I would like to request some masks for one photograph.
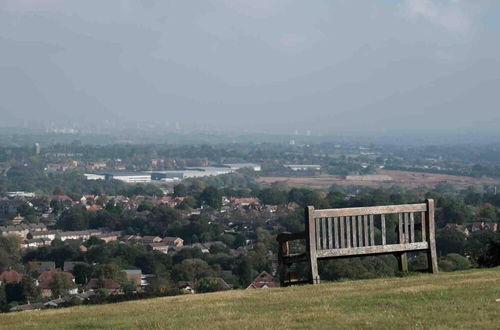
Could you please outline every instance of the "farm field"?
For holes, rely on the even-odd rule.
[[[350,186],[389,187],[394,185],[414,188],[422,186],[433,187],[440,183],[448,183],[459,189],[462,189],[471,186],[481,187],[485,184],[498,184],[500,180],[492,178],[477,178],[443,174],[425,173],[408,171],[388,170],[380,170],[376,175],[354,176],[345,178],[337,176],[325,175],[310,177],[259,177],[257,181],[264,184],[270,184],[274,182],[282,182],[292,187],[308,187],[318,189],[324,189],[330,187],[331,185]]]
[[[329,283],[263,290],[240,290],[215,293],[159,298],[105,305],[83,306],[61,309],[6,314],[0,315],[0,329],[7,329],[226,329],[374,329],[498,329],[500,310],[500,268],[434,274],[421,274],[399,278],[389,278]]]

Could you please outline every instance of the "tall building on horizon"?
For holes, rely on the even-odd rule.
[[[38,142],[34,144],[34,151],[35,155],[39,155],[41,150],[40,144]]]

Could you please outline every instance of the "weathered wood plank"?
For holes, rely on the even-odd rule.
[[[339,239],[339,219],[340,218],[336,217],[334,219],[334,231],[335,243],[335,247],[336,249],[340,248]]]
[[[428,249],[428,242],[415,242],[417,243],[397,244],[392,244],[381,246],[373,246],[353,248],[348,248],[328,250],[318,251],[317,255],[319,259],[320,258],[326,258],[346,256],[355,256],[367,254],[379,254],[400,252],[415,251],[425,250]]]
[[[375,240],[374,227],[375,229],[374,222],[374,215],[370,215],[369,217],[370,225],[370,245],[374,246],[375,244]]]
[[[320,219],[321,223],[322,239],[322,249],[328,249],[327,243],[327,239],[326,222],[326,218],[322,218],[324,219]]]
[[[363,231],[362,220],[362,216],[357,216],[358,232],[358,246],[362,247],[363,246]]]
[[[352,219],[352,245],[353,247],[357,247],[358,246],[357,241],[357,221],[356,216],[353,216]]]
[[[341,248],[345,248],[346,247],[345,242],[345,219],[344,217],[340,217],[339,219],[340,225],[340,246]]]
[[[332,232],[333,230],[333,219],[331,218],[327,218],[328,220],[328,247],[329,249],[333,249],[333,243],[334,237]]]
[[[410,241],[411,243],[415,242],[415,224],[414,213],[410,213]]]
[[[421,212],[421,225],[422,241],[427,241],[427,237],[426,233],[427,229],[426,222],[426,212]]]
[[[429,270],[433,273],[438,273],[438,265],[436,249],[435,234],[435,230],[434,207],[434,199],[427,199],[426,203],[428,211],[427,212],[427,219],[426,217],[427,227],[428,241],[429,249],[427,254],[428,256],[428,260]]]
[[[375,214],[373,215],[382,214],[391,214],[405,212],[420,212],[427,211],[427,205],[424,203],[420,204],[407,204],[399,205],[379,206],[369,207],[347,208],[331,209],[315,210],[314,217],[332,217],[351,216],[366,215]]]
[[[307,253],[309,257],[309,265],[311,276],[311,284],[318,284],[320,281],[318,271],[317,261],[316,238],[316,227],[314,219],[314,206],[308,206],[305,211],[306,215],[305,216],[306,221],[307,239],[308,241],[306,254]]]
[[[321,237],[320,224],[320,220],[319,218],[315,218],[314,220],[315,224],[316,242],[316,249],[321,249]]]
[[[403,244],[404,242],[403,222],[403,220],[402,213],[399,213],[398,216],[398,242],[399,244]]]
[[[405,243],[409,243],[409,213],[404,213],[404,235]]]
[[[351,217],[346,217],[346,247],[348,248],[352,247],[351,244]]]
[[[370,245],[369,240],[369,236],[368,219],[368,215],[364,215],[363,218],[363,222],[364,240],[364,246],[368,246]]]
[[[385,214],[382,214],[381,217],[381,231],[382,241],[382,245],[386,245],[386,229]]]

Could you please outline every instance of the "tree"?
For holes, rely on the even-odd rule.
[[[222,197],[220,192],[216,187],[210,186],[206,188],[205,188],[201,194],[200,196],[200,200],[215,209],[220,209],[222,205]]]
[[[90,280],[92,273],[92,267],[89,265],[85,263],[76,263],[73,270],[73,274],[75,277],[75,282],[82,285],[86,284]]]
[[[49,289],[50,288],[52,292],[52,296],[62,296],[68,293],[69,290],[75,287],[75,285],[69,278],[66,273],[61,272],[57,272],[53,274],[52,280],[49,285]]]
[[[60,218],[57,223],[58,227],[67,230],[84,230],[88,229],[89,223],[89,216],[88,212],[84,206],[79,205],[71,208],[67,210],[62,213]]]
[[[53,191],[53,195],[64,195],[64,193],[63,189],[59,186],[57,186]]]
[[[495,267],[500,266],[500,240],[496,241],[492,241],[489,243],[487,248],[483,255],[481,255],[478,259],[478,264],[483,267]]]
[[[187,187],[183,184],[181,183],[174,186],[174,191],[173,196],[176,197],[183,197],[187,195]]]
[[[218,283],[217,279],[210,277],[204,277],[197,282],[196,286],[195,291],[201,293],[213,292],[218,291]]]
[[[14,266],[20,262],[20,257],[19,238],[15,236],[0,236],[0,269],[5,269]]]
[[[4,306],[7,304],[7,299],[5,290],[5,286],[4,285],[0,285],[0,311],[2,311]]]
[[[174,268],[174,273],[179,280],[191,281],[200,279],[204,277],[213,276],[213,272],[209,265],[203,260],[199,259],[186,259],[181,262],[183,263],[177,264]]]
[[[453,230],[443,229],[445,230],[440,231],[436,240],[436,248],[440,255],[446,255],[450,253],[454,253],[463,254],[465,253],[467,243],[467,239],[466,235],[460,232]]]
[[[488,203],[485,203],[479,207],[478,213],[479,217],[485,220],[486,221],[492,222],[496,222],[498,221],[497,212],[496,208],[492,205]]]
[[[22,291],[24,296],[27,301],[32,302],[37,301],[40,297],[40,290],[36,284],[35,280],[30,276],[29,275],[25,275],[22,280],[21,283]]]

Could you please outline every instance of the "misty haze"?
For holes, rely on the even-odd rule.
[[[151,124],[173,129],[177,127],[207,130],[283,132],[292,133],[297,130],[327,133],[338,131],[381,131],[395,129],[468,129],[493,130],[499,126],[498,91],[500,87],[500,5],[495,1],[442,1],[420,0],[360,2],[354,1],[231,0],[191,1],[124,1],[1,0],[0,5],[0,106],[2,126],[36,125],[42,127],[106,128]]]
[[[500,0],[0,0],[0,329],[499,329],[500,291]]]

